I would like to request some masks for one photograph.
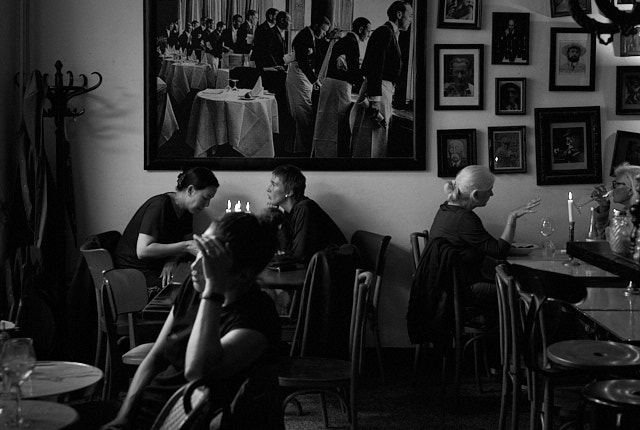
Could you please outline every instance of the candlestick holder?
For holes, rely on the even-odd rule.
[[[575,222],[571,221],[569,223],[569,242],[574,242],[574,240]],[[577,266],[581,264],[572,257],[567,261],[563,262],[563,265],[568,266]]]
[[[639,289],[635,282],[631,281],[630,280],[624,294],[628,297],[634,295],[640,295],[640,287]]]

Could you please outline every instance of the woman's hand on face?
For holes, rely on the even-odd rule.
[[[173,282],[173,274],[177,265],[176,260],[168,260],[164,265],[160,276],[162,279],[162,288],[166,287],[169,283]]]
[[[521,217],[527,214],[537,212],[533,209],[540,205],[541,199],[539,197],[530,201],[526,204],[516,209],[511,212],[511,216],[516,219]]]
[[[205,289],[211,288],[211,292],[220,293],[225,293],[225,284],[230,283],[231,275],[231,269],[233,261],[231,254],[224,243],[214,236],[207,236],[193,235],[199,250],[202,252],[202,260],[203,272],[206,283]]]

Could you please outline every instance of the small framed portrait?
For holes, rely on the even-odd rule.
[[[594,35],[580,28],[551,28],[549,91],[595,91],[595,67],[596,55]]]
[[[437,138],[438,144],[437,148],[438,160],[438,177],[455,177],[460,170],[465,167],[477,163],[476,144],[476,129],[452,129],[448,130],[437,130]]]
[[[489,153],[489,167],[492,172],[497,173],[526,173],[527,169],[526,162],[526,149],[525,145],[526,137],[526,126],[504,126],[502,127],[488,127]]]
[[[495,78],[495,115],[526,115],[526,78]]]
[[[636,27],[637,33],[632,35],[626,36],[620,33],[620,57],[640,56],[640,27]]]
[[[618,66],[616,69],[616,115],[636,115],[640,114],[640,66]]]
[[[481,10],[482,0],[438,0],[438,11],[437,28],[444,28],[471,29],[477,30],[481,28]]]
[[[443,45],[435,44],[434,49],[434,83],[435,87],[434,92],[435,101],[434,110],[454,110],[458,109],[477,110],[483,110],[483,100],[484,84],[483,80],[484,44],[451,44]]]
[[[552,18],[559,17],[569,16],[571,15],[569,7],[569,0],[550,0],[550,9]],[[585,13],[589,14],[592,12],[591,5],[591,0],[579,0],[579,4],[581,8]]]
[[[493,12],[492,29],[492,64],[523,65],[529,65],[529,25],[530,17],[529,13],[511,13]]]
[[[535,108],[536,163],[537,185],[578,184],[594,184],[602,182],[600,118],[600,106],[595,106],[581,107]]]
[[[640,133],[617,130],[616,134],[613,157],[610,172],[610,176],[614,176],[614,172],[615,168],[624,162],[634,165],[640,165]]]

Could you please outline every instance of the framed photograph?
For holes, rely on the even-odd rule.
[[[489,153],[489,167],[492,172],[497,173],[527,173],[526,156],[526,126],[504,126],[502,127],[488,127]]]
[[[625,36],[620,33],[620,57],[640,56],[640,27],[636,27],[636,31],[638,31],[638,33],[629,36]]]
[[[624,162],[634,165],[640,165],[640,133],[617,130],[616,134],[613,157],[610,172],[610,176],[614,176],[614,169]]]
[[[529,65],[529,31],[530,13],[512,13],[494,12],[492,23],[492,64],[502,64],[525,65]]]
[[[455,177],[460,170],[465,167],[477,163],[476,144],[476,129],[453,129],[449,130],[437,130],[438,177]]]
[[[560,17],[571,16],[569,5],[569,0],[550,0],[551,18]],[[579,0],[580,7],[585,13],[589,14],[592,12],[591,5],[591,0]]]
[[[535,108],[536,163],[537,185],[578,184],[597,184],[602,182],[600,116],[600,106],[595,106],[581,107]]]
[[[616,115],[636,115],[640,114],[640,66],[618,66],[616,69]]]
[[[438,0],[438,11],[437,28],[473,29],[477,30],[481,28],[481,12],[482,0]]]
[[[435,44],[434,49],[434,82],[435,110],[455,110],[459,109],[476,110],[482,110],[484,86],[483,76],[484,62],[484,44]]]
[[[495,115],[526,115],[526,78],[495,78]]]
[[[286,72],[273,67],[258,67],[253,54],[257,45],[268,48],[265,32],[243,39],[247,45],[253,44],[252,53],[224,52],[215,42],[213,48],[200,44],[187,45],[189,37],[180,38],[191,25],[192,37],[199,31],[211,38],[217,22],[231,29],[234,14],[244,16],[248,8],[257,10],[257,25],[264,24],[271,2],[179,0],[144,0],[144,123],[144,168],[148,170],[178,170],[197,165],[219,170],[249,171],[270,171],[280,164],[293,163],[303,170],[330,171],[425,170],[426,166],[427,64],[426,55],[427,8],[425,2],[414,2],[412,25],[398,36],[400,53],[406,65],[393,94],[393,109],[382,124],[366,112],[362,114],[354,129],[358,134],[358,151],[351,144],[352,133],[347,114],[341,121],[330,115],[316,116],[309,122],[298,121],[298,129],[289,108],[286,92]],[[371,6],[369,0],[313,0],[313,6],[319,10],[333,10],[333,28],[350,29],[356,12]],[[291,51],[291,42],[309,22],[309,17],[297,12],[297,0],[290,13],[293,21],[285,32],[284,59]],[[381,11],[370,17],[372,30],[384,25],[387,15]],[[383,126],[383,137],[373,146],[371,135]],[[258,81],[262,83],[263,94],[254,98],[250,93],[254,86],[259,93]],[[360,90],[353,88],[344,100],[348,100]],[[327,140],[325,131],[332,132],[333,136]]]
[[[580,28],[550,28],[551,32],[549,91],[595,91],[595,69],[596,55],[594,35]]]

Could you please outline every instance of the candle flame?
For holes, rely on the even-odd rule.
[[[238,201],[235,206],[234,209],[235,212],[241,212],[241,203],[238,199]]]
[[[230,210],[231,208],[231,202],[229,199],[228,202],[227,209]]]
[[[250,204],[247,200],[246,207],[246,212],[249,213],[250,211]]]
[[[572,192],[569,192],[568,195],[569,197],[568,198],[569,200],[573,200]]]

